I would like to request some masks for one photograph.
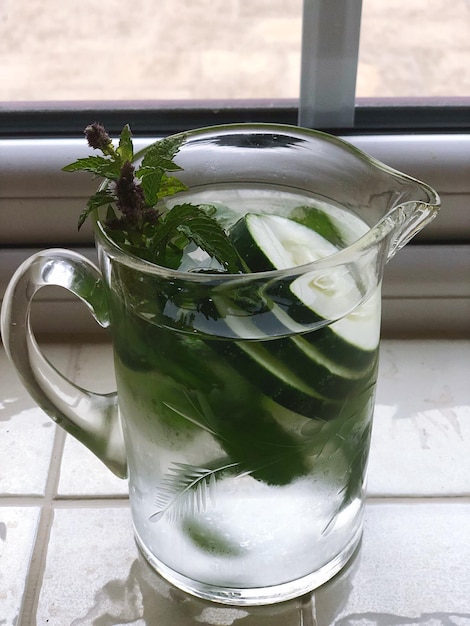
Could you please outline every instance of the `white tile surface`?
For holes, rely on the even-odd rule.
[[[37,613],[37,623],[52,626],[63,626],[67,624],[92,624],[94,618],[105,615],[112,601],[119,598],[119,594],[115,590],[119,588],[119,581],[125,582],[138,553],[134,543],[129,511],[125,508],[77,508],[70,509],[59,509],[55,511]],[[122,589],[124,593],[125,583]]]
[[[129,511],[125,508],[94,509],[88,508],[77,508],[72,510],[57,510],[52,528],[46,565],[37,614],[37,623],[49,626],[88,626],[92,624],[132,624],[136,626],[187,626],[200,625],[229,626],[235,623],[245,626],[301,626],[297,600],[279,606],[246,608],[225,607],[190,597],[168,584],[152,571],[139,554],[133,540]]]
[[[381,361],[369,471],[368,493],[372,496],[389,495],[470,495],[470,341],[409,341],[384,341],[381,350]]]
[[[110,343],[89,344],[82,344],[77,350],[76,367],[74,374],[75,381],[86,388],[99,393],[107,393],[116,390],[114,372],[112,348]]]
[[[128,493],[127,481],[118,478],[92,453],[70,436],[66,436],[58,489],[59,496],[73,497],[124,496]],[[77,348],[75,359],[74,379],[77,384],[98,393],[107,393],[115,389],[114,374],[111,344],[86,344]]]
[[[367,508],[364,538],[360,554],[360,563],[349,582],[350,588],[347,597],[342,598],[342,606],[331,623],[339,625],[375,625],[428,624],[433,626],[448,624],[470,624],[470,502],[461,503],[390,504],[371,504]],[[462,621],[450,621],[452,616],[461,616]],[[317,609],[323,591],[318,592]],[[319,626],[327,623],[319,619]]]
[[[54,423],[37,407],[20,408],[21,404],[16,397],[6,398],[0,406],[0,415],[2,419],[0,423],[0,495],[16,495],[20,494],[37,495],[44,495],[54,438]],[[3,421],[4,411],[11,407],[15,413]]]
[[[162,581],[139,557],[133,542],[128,511],[124,509],[81,509],[56,511],[37,617],[39,623],[47,617],[50,625],[72,624],[76,626],[104,622],[106,616],[114,625],[127,623],[150,626],[234,623],[260,625],[315,624],[319,626],[427,624],[469,624],[465,621],[450,622],[452,615],[470,621],[470,578],[468,568],[470,560],[470,503],[419,503],[411,506],[405,502],[398,504],[369,504],[367,511],[364,539],[358,556],[351,567],[316,592],[303,612],[302,622],[295,602],[273,607],[238,608],[222,607],[189,597]]]
[[[118,478],[92,453],[72,437],[67,435],[65,443],[57,493],[61,497],[91,497],[128,496],[128,482]]]
[[[21,615],[19,626],[87,625],[187,626],[192,625],[301,626],[470,626],[470,341],[384,341],[369,473],[369,499],[362,549],[349,567],[311,596],[273,607],[234,608],[221,606],[188,597],[158,577],[140,557],[134,543],[126,497],[127,484],[114,477],[92,454],[70,437],[66,437],[57,496],[53,497],[57,476],[48,474],[52,454],[60,454],[60,446],[53,447],[55,425],[31,401],[0,351],[0,624],[10,626]],[[110,345],[52,346],[46,348],[57,365],[80,384],[95,391],[108,392],[115,386]],[[40,588],[36,615],[20,614],[24,586],[42,503],[53,512],[50,541],[44,550],[44,560],[35,564],[38,580],[30,580],[29,600],[35,584]]]
[[[17,624],[17,620],[21,607],[26,580],[40,512],[40,508],[0,507],[0,624],[7,626]]]
[[[0,394],[0,495],[44,495],[54,440],[55,426],[48,416],[41,410],[27,393],[3,350],[0,350],[1,387]],[[71,349],[63,346],[48,346],[48,352],[65,372],[69,366]]]

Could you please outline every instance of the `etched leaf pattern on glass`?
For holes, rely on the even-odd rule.
[[[158,509],[148,520],[155,522],[159,521],[163,516],[167,516],[169,521],[174,521],[182,518],[188,514],[204,513],[215,498],[216,477],[223,474],[235,473],[240,464],[231,462],[223,462],[218,466],[212,469],[183,463],[173,463],[159,485],[155,502]]]

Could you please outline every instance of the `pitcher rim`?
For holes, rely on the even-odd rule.
[[[268,270],[250,273],[192,272],[169,268],[138,257],[119,246],[106,232],[96,209],[92,215],[95,236],[107,250],[107,252],[128,266],[145,272],[202,283],[216,279],[222,282],[228,282],[236,280],[270,279],[290,277],[349,263],[387,237],[396,226],[394,219],[395,215],[401,212],[409,205],[427,207],[429,211],[436,210],[440,207],[440,199],[438,193],[429,185],[414,177],[399,171],[361,150],[346,140],[326,132],[288,124],[258,123],[243,123],[227,124],[203,127],[169,135],[168,138],[182,136],[189,138],[220,135],[223,131],[240,133],[247,132],[267,131],[272,134],[282,132],[289,136],[320,138],[352,154],[361,161],[366,162],[386,173],[392,178],[413,183],[427,192],[430,201],[408,200],[393,207],[372,227],[363,235],[349,245],[328,256],[305,264],[283,269]],[[135,154],[134,161],[142,157],[154,141]],[[105,180],[100,187],[104,187],[110,182]]]
[[[336,145],[344,150],[353,154],[361,160],[368,162],[395,178],[409,181],[415,183],[428,192],[429,196],[429,206],[439,205],[440,201],[439,195],[433,187],[419,179],[403,172],[387,164],[354,145],[345,138],[320,130],[289,124],[262,122],[244,122],[205,126],[167,135],[164,139],[176,137],[195,137],[201,135],[212,135],[219,134],[223,131],[246,131],[250,132],[263,129],[269,131],[280,130],[303,136],[317,137]],[[155,141],[137,152],[134,156],[134,160],[139,159]]]

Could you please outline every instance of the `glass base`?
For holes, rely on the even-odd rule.
[[[165,579],[178,588],[194,596],[218,603],[239,606],[249,606],[274,604],[286,601],[300,596],[319,587],[335,576],[346,564],[352,556],[361,539],[362,533],[361,526],[351,540],[337,556],[319,569],[298,579],[277,585],[266,587],[246,588],[224,587],[203,583],[189,578],[175,571],[164,564],[147,549],[135,531],[135,537],[138,547],[149,564]]]

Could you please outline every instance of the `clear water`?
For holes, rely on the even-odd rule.
[[[364,488],[375,387],[380,309],[378,293],[337,324],[299,336],[259,341],[223,338],[210,334],[210,319],[203,337],[167,328],[137,312],[115,294],[113,304],[116,377],[129,461],[131,506],[137,535],[154,561],[198,584],[247,589],[279,585],[305,577],[338,558],[361,529]],[[292,194],[270,193],[254,188],[247,190],[215,190],[192,198],[192,202],[221,202],[220,216],[232,225],[243,211],[273,211],[286,216],[305,202],[328,212],[346,246],[367,230],[358,218],[332,206]]]

